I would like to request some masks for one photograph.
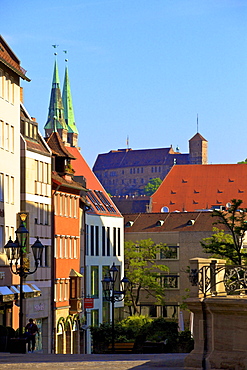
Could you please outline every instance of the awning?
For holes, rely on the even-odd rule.
[[[19,299],[20,297],[20,285],[13,285],[11,286],[0,286],[0,304],[2,301],[2,303],[14,301]],[[23,284],[23,294],[24,298],[32,298],[41,296],[41,290],[34,284]]]
[[[70,270],[70,275],[68,276],[73,277],[82,277],[84,276],[75,270],[73,269]]]
[[[8,288],[10,287],[4,286],[0,286],[0,302],[9,302],[14,300],[15,298],[14,293]]]
[[[41,296],[41,290],[34,284],[23,284],[23,288],[24,298],[30,298],[37,297]],[[20,297],[20,285],[12,285],[14,286],[10,286],[10,289],[15,296],[15,299],[19,299]]]

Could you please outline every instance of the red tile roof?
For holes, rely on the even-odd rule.
[[[10,48],[1,35],[0,36],[0,61],[13,71],[23,79],[30,81],[30,79],[24,74],[26,74],[26,70],[25,70],[20,66],[20,62],[19,60]]]
[[[93,213],[101,214],[102,215],[121,216],[121,215],[117,208],[110,198],[101,184],[90,168],[85,160],[82,156],[78,149],[74,147],[66,147],[70,154],[74,156],[77,159],[73,161],[72,166],[75,171],[74,176],[82,176],[86,178],[86,187],[91,190],[87,195],[87,201],[91,204]]]
[[[52,132],[52,133],[49,137],[45,138],[45,139],[47,143],[51,149],[53,154],[57,156],[66,158],[75,159],[75,158],[67,149],[63,143],[60,136],[57,132]]]
[[[168,207],[169,211],[191,211],[203,209],[209,209],[213,206],[224,206],[234,198],[243,200],[242,207],[247,207],[247,164],[218,164],[216,165],[175,165],[167,175],[158,189],[151,197],[152,207],[152,212],[160,212],[163,206]]]
[[[218,218],[217,216],[212,217],[212,212],[191,212],[169,213],[142,213],[128,214],[124,215],[125,233],[133,233],[142,232],[149,233],[174,232],[179,232],[212,231],[213,226],[217,227],[223,230],[228,231],[227,227],[222,224],[217,225],[213,225],[214,222],[217,222]],[[131,225],[133,226],[126,226]]]

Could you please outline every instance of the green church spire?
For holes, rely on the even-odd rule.
[[[60,88],[60,83],[58,71],[57,61],[55,59],[54,71],[53,76],[52,87],[48,112],[48,118],[44,128],[49,135],[53,132],[55,132],[59,130],[67,130],[67,126],[64,117],[64,109],[62,101],[61,93]]]
[[[74,114],[74,112],[72,100],[69,77],[68,72],[68,68],[66,65],[65,72],[65,73],[62,98],[64,109],[64,115],[67,126],[68,132],[70,134],[77,134],[78,136],[78,130],[76,126]]]

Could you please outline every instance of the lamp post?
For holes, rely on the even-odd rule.
[[[20,279],[20,298],[19,321],[19,337],[23,336],[22,335],[23,323],[23,281],[26,276],[35,273],[38,267],[41,260],[44,247],[37,236],[35,243],[31,246],[35,262],[35,267],[33,271],[30,271],[29,267],[24,265],[24,255],[26,252],[26,245],[29,232],[24,225],[24,222],[26,218],[26,214],[21,214],[21,223],[17,230],[15,231],[16,235],[16,240],[13,242],[10,236],[8,243],[4,247],[6,251],[7,256],[9,260],[11,272],[16,275],[19,275]]]
[[[108,274],[106,274],[102,281],[102,285],[105,299],[111,302],[112,308],[112,351],[114,354],[115,350],[115,337],[114,316],[114,303],[117,302],[121,301],[124,299],[127,289],[129,281],[126,277],[122,277],[124,278],[120,281],[120,290],[115,290],[115,285],[118,274],[118,270],[114,262],[112,266],[109,270]]]

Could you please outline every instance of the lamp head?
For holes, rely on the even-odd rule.
[[[36,265],[39,261],[41,261],[42,255],[44,248],[43,244],[40,241],[38,237],[37,238],[34,244],[31,246],[33,253]]]

